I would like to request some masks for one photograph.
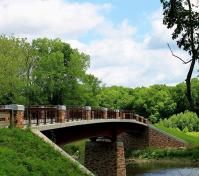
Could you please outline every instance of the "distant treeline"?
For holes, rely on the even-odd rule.
[[[50,40],[52,39],[43,38],[36,39],[29,42],[25,39],[21,39],[13,37],[9,37],[2,35],[0,37],[0,104],[8,104],[15,103],[29,105],[57,105],[59,104],[83,106],[88,105],[96,107],[105,107],[113,109],[132,109],[137,113],[155,121],[189,109],[189,106],[185,94],[186,87],[184,82],[175,86],[155,85],[149,87],[133,88],[135,89],[115,86],[111,87],[107,87],[101,86],[101,81],[93,75],[86,73],[87,69],[89,68],[90,60],[89,56],[80,52],[76,49],[71,48],[70,45],[58,39]],[[192,80],[193,99],[198,106],[199,103],[199,81],[197,77]]]
[[[181,83],[174,86],[158,85],[154,85],[149,87],[131,88],[127,88],[114,86],[110,87],[104,87],[98,96],[99,101],[99,105],[102,106],[115,109],[130,109],[135,110],[135,112],[145,117],[150,118],[151,121],[155,122],[162,118],[166,118],[174,114],[180,113],[190,109],[185,93],[186,91],[186,87],[185,83]],[[191,82],[192,83],[193,99],[195,104],[199,105],[199,78],[193,78]]]

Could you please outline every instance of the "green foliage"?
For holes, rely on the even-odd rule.
[[[195,137],[199,137],[199,132],[186,132],[186,135],[195,136]]]
[[[149,118],[150,121],[154,123],[162,119],[167,118],[175,113],[183,112],[188,109],[189,109],[189,105],[187,99],[185,95],[186,87],[185,83],[181,83],[172,87],[164,85],[154,85],[147,88],[146,87],[136,88],[134,89],[114,86],[110,87],[103,87],[101,93],[97,96],[99,100],[99,105],[102,106],[115,109],[124,109],[133,110],[137,113],[144,116],[144,117]],[[193,99],[195,104],[199,103],[199,97],[198,99],[199,91],[199,82],[198,78],[192,78],[192,87]]]
[[[188,148],[172,149],[166,148],[168,149],[157,149],[149,148],[142,150],[134,150],[130,153],[128,157],[133,157],[141,159],[160,159],[167,158],[165,159],[182,158],[188,158],[194,160],[198,159],[199,155],[199,147],[191,147],[193,148]]]
[[[81,163],[84,164],[85,148],[85,146],[86,140],[82,140],[80,141],[79,141],[68,144],[63,145],[62,148],[68,153]]]
[[[193,112],[185,111],[184,113],[180,113],[176,115],[174,115],[167,119],[160,120],[160,123],[159,121],[158,125],[169,128],[179,128],[181,130],[186,131],[184,132],[191,131],[189,132],[195,131],[199,131],[199,120],[198,116],[194,113]]]
[[[58,104],[75,105],[91,105],[98,106],[98,102],[96,96],[100,91],[100,82],[97,78],[90,74],[87,74],[86,71],[89,67],[90,59],[88,55],[81,53],[76,49],[72,49],[69,44],[63,42],[59,39],[50,40],[46,38],[34,40],[30,43],[25,40],[12,37],[0,36],[0,62],[2,63],[0,66],[0,104],[16,103],[29,104],[49,104],[54,105]]]
[[[79,169],[69,161],[51,148],[49,145],[44,142],[39,138],[33,135],[30,131],[26,130],[16,129],[0,129],[0,175],[9,176],[25,176],[29,175],[32,176],[53,176],[57,175],[62,176],[68,175],[72,176],[83,175]]]
[[[8,38],[2,35],[0,37],[0,89],[0,103],[4,102],[7,103],[15,102],[19,101],[21,97],[19,89],[24,86],[24,80],[25,60],[26,56],[25,55],[25,49],[23,46],[25,45],[26,41],[24,40],[11,37]]]
[[[99,101],[99,105],[103,107],[106,107],[112,109],[126,109],[130,108],[128,106],[131,101],[132,101],[132,97],[130,96],[129,91],[131,89],[127,88],[114,86],[112,87],[104,87],[98,96]]]
[[[169,88],[164,85],[153,85],[155,86],[151,86],[148,88],[142,88],[134,89],[137,91],[134,91],[134,100],[132,103],[132,108],[137,109],[140,111],[145,112],[146,116],[147,116],[150,118],[159,120],[162,117],[167,117],[173,113],[176,107],[176,104],[172,98]]]

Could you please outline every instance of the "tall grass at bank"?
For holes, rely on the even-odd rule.
[[[5,176],[76,176],[80,176],[85,175],[74,165],[68,160],[57,152],[50,146],[41,139],[34,135],[28,130],[16,129],[0,129],[0,175]]]
[[[86,140],[82,140],[68,144],[63,145],[62,148],[68,153],[81,163],[84,164],[85,148],[85,146]]]
[[[163,149],[157,149],[149,148],[142,150],[134,150],[130,152],[128,158],[132,158],[130,157],[141,159],[184,159],[197,160],[198,162],[199,156],[199,146],[197,147],[184,148],[174,149],[169,148]]]

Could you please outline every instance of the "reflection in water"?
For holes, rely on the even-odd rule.
[[[127,165],[127,176],[199,176],[199,165],[190,164],[178,163],[173,164],[175,163],[170,164],[166,163],[144,163],[140,164],[131,164]]]

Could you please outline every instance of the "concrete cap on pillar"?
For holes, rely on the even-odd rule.
[[[108,110],[108,108],[106,108],[102,107],[101,109],[102,111],[107,112]]]
[[[85,110],[90,111],[91,111],[91,107],[89,106],[85,106]]]
[[[24,105],[11,104],[9,105],[5,105],[5,109],[17,110],[16,111],[18,110],[19,111],[24,111],[25,109]]]
[[[118,112],[117,113],[121,111],[119,109],[115,109],[114,112]]]
[[[57,106],[58,110],[66,110],[66,106],[62,105],[59,105]]]

